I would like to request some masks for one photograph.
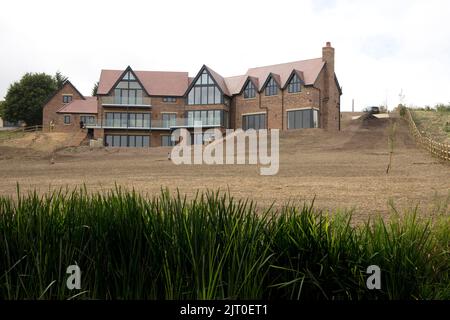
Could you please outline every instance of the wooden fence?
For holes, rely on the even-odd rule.
[[[22,136],[26,133],[33,132],[42,131],[42,125],[37,125],[33,126],[21,127],[13,130],[7,131],[3,131],[3,135],[0,135],[0,140],[6,140]]]
[[[450,161],[450,145],[448,144],[440,143],[434,140],[430,137],[425,134],[418,129],[409,109],[406,109],[405,118],[409,125],[410,130],[416,141],[416,143],[420,145],[427,150],[434,156],[439,158],[443,160]]]

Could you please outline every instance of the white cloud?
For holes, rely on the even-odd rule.
[[[317,57],[321,56],[321,47],[329,40],[336,49],[336,71],[344,91],[342,107],[348,111],[351,106],[351,99],[355,98],[357,107],[381,104],[387,99],[391,107],[398,103],[398,94],[403,88],[408,103],[422,105],[450,101],[450,95],[447,90],[450,83],[450,29],[446,24],[450,11],[450,2],[443,0],[358,1],[354,0],[281,1],[164,1],[154,2],[134,0],[122,1],[85,1],[68,2],[47,0],[37,1],[14,0],[3,3],[0,13],[0,96],[4,95],[10,83],[19,79],[26,71],[53,73],[60,69],[84,94],[89,94],[102,68],[124,68],[129,65],[136,69],[189,71],[192,75],[205,63],[225,76],[242,74],[250,67]]]

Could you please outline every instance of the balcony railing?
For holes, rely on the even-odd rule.
[[[206,128],[210,128],[221,127],[220,121],[204,121],[196,120],[195,125],[194,124],[194,120],[190,118],[179,118],[175,120],[160,120],[142,121],[130,122],[113,120],[109,119],[105,119],[101,122],[85,124],[86,128],[93,128],[116,129],[129,129],[136,130],[140,129],[147,130],[166,130],[180,128],[193,128],[201,125],[201,127]]]
[[[151,98],[149,97],[135,97],[131,98],[131,97],[109,96],[105,96],[100,98],[103,106],[122,107],[151,107]]]
[[[92,123],[88,124],[85,125],[86,128],[92,128],[115,129],[120,129],[141,130],[150,130],[151,128],[151,121],[147,121],[147,120],[131,122],[121,121],[115,121],[108,119],[103,119],[103,122]]]

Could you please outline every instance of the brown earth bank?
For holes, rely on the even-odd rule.
[[[430,215],[438,213],[450,214],[450,166],[432,157],[425,151],[417,148],[409,133],[405,120],[394,117],[390,119],[365,119],[352,120],[347,114],[343,119],[342,132],[328,132],[317,129],[281,133],[280,146],[280,172],[274,176],[261,176],[257,165],[176,165],[167,159],[169,148],[132,149],[91,149],[87,147],[68,148],[52,153],[53,136],[37,137],[33,146],[33,138],[28,138],[26,147],[19,147],[20,143],[8,141],[0,143],[0,194],[15,196],[18,182],[22,191],[37,190],[41,193],[54,189],[85,185],[90,192],[106,191],[118,185],[150,195],[157,195],[162,188],[168,187],[174,194],[177,190],[191,198],[199,191],[220,189],[236,198],[255,200],[260,207],[272,205],[281,206],[289,202],[297,204],[314,199],[316,207],[330,211],[351,209],[355,220],[362,221],[379,214],[389,215],[391,202],[400,211],[419,205],[423,214]],[[395,123],[393,156],[390,173],[386,174],[390,150],[388,141]],[[55,149],[61,143],[62,137],[56,136]],[[44,146],[38,144],[43,140]]]

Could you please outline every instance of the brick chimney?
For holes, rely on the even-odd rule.
[[[335,81],[335,49],[332,47],[330,42],[327,42],[325,46],[322,50],[322,60],[326,63],[324,75],[324,86],[322,90],[322,96],[321,119],[324,128],[330,130],[340,130],[340,96]]]
[[[332,74],[334,77],[335,68],[334,70],[335,60],[335,49],[332,47],[330,42],[327,42],[325,47],[323,47],[322,52],[322,60],[327,63],[327,68],[330,74]]]

